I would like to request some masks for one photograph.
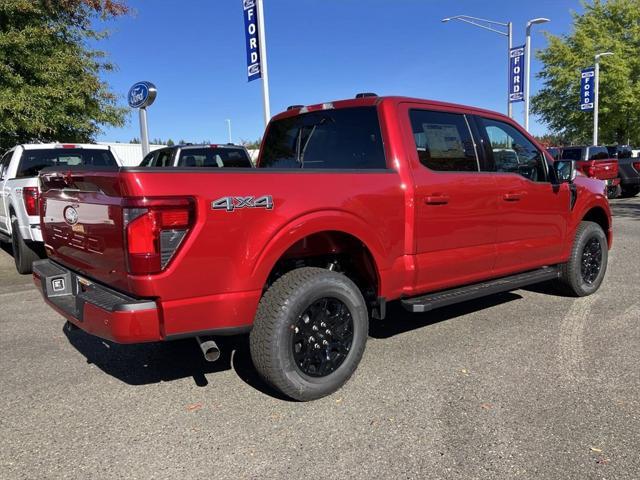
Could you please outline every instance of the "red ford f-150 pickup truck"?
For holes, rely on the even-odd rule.
[[[256,169],[173,168],[50,169],[42,172],[41,223],[49,259],[34,263],[34,280],[49,304],[73,324],[94,335],[120,343],[152,342],[195,336],[208,360],[217,358],[216,336],[248,332],[254,366],[266,381],[293,399],[312,400],[334,392],[349,379],[363,355],[370,318],[384,318],[387,301],[398,300],[410,311],[420,312],[493,293],[554,279],[574,296],[593,294],[603,280],[612,239],[611,216],[602,181],[577,175],[573,161],[553,161],[539,144],[508,117],[489,111],[423,99],[367,96],[305,107],[293,107],[273,118],[266,131]]]

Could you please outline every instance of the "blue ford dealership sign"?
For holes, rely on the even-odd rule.
[[[510,103],[524,101],[524,85],[525,79],[524,56],[525,46],[518,46],[520,47],[515,47],[510,50],[510,60],[509,64],[510,66],[509,89],[509,99]]]
[[[594,66],[581,70],[580,101],[580,109],[584,111],[589,111],[594,109],[594,75],[595,77]]]
[[[150,82],[142,81],[134,84],[130,89],[128,95],[128,103],[133,108],[143,108],[152,104],[156,97],[157,91],[155,85]]]
[[[252,81],[261,78],[259,40],[257,18],[257,8],[255,0],[243,0],[246,43],[247,62],[248,76],[248,81]]]

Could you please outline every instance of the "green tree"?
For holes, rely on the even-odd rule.
[[[99,76],[114,69],[114,65],[107,60],[104,52],[90,48],[89,44],[105,37],[107,33],[94,30],[92,26],[96,18],[107,19],[126,14],[128,10],[123,0],[0,0],[0,149],[9,147],[17,143],[33,141],[52,141],[83,142],[92,141],[103,125],[123,126],[127,110],[117,105],[117,98]]]
[[[532,100],[532,111],[540,116],[554,133],[573,143],[590,143],[593,131],[593,112],[581,111],[579,107],[580,89],[580,70],[594,64],[594,54],[607,51],[614,52],[614,56],[602,57],[600,63],[599,144],[622,143],[640,144],[640,0],[594,0],[583,3],[584,11],[583,15],[573,14],[574,28],[572,34],[561,36],[547,35],[548,47],[536,54],[545,66],[537,76],[543,80],[544,86]]]
[[[166,143],[167,146],[173,146],[175,145],[174,141],[170,138],[169,138]]]

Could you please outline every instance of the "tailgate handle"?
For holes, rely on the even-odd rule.
[[[449,196],[444,194],[432,194],[425,197],[425,203],[431,205],[438,205],[447,204],[449,201]]]

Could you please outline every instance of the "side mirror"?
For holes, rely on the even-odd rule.
[[[554,169],[556,173],[558,179],[560,183],[573,183],[577,175],[577,171],[575,166],[575,162],[571,160],[556,160],[554,163]]]

